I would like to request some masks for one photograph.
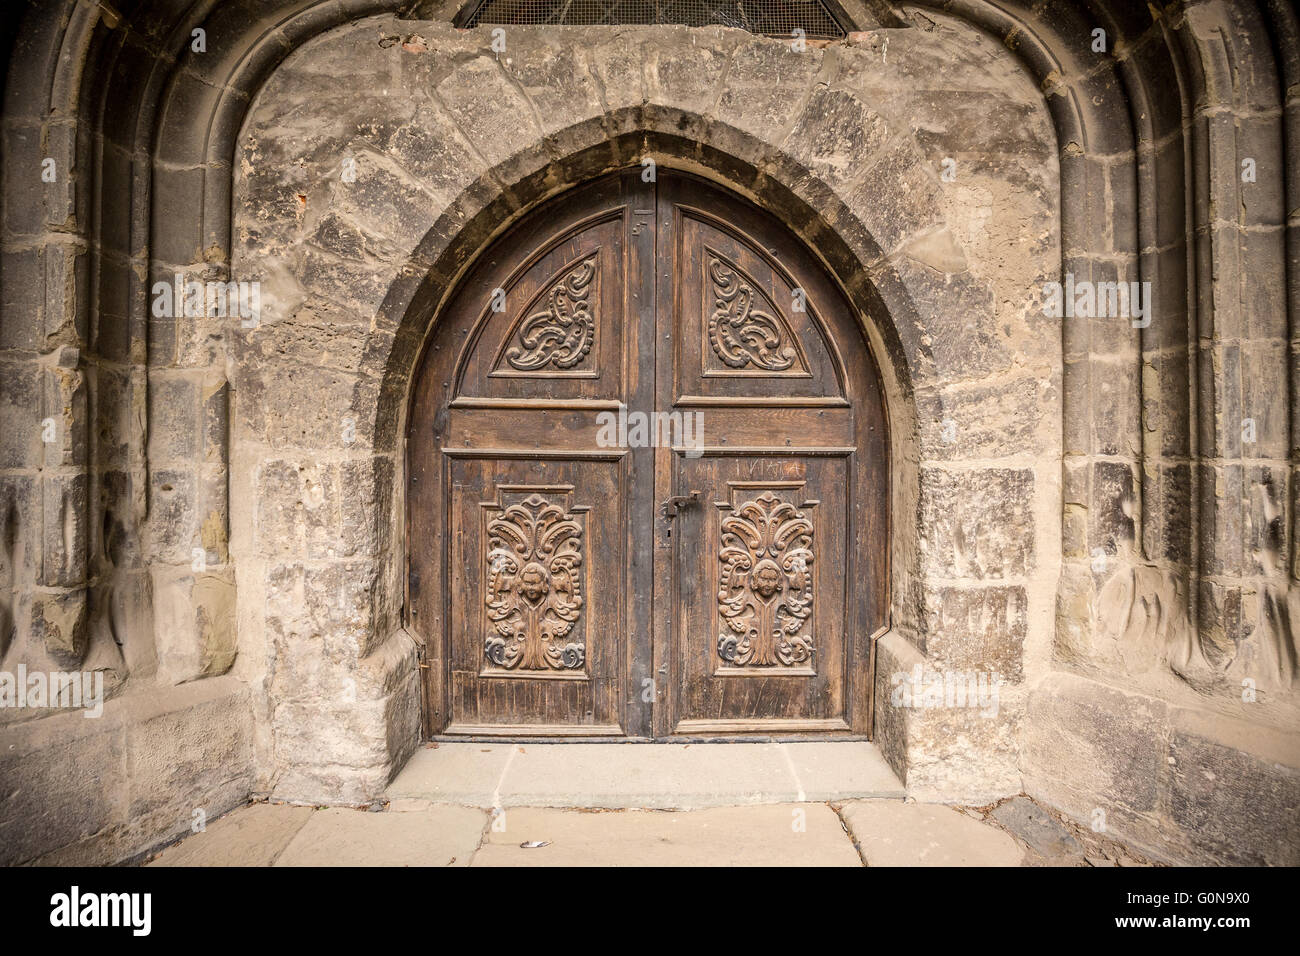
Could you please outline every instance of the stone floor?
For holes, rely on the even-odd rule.
[[[978,809],[911,801],[872,745],[864,743],[685,745],[540,744],[536,745],[455,743],[421,749],[393,783],[384,801],[367,808],[320,808],[258,802],[231,812],[145,861],[153,866],[338,866],[717,865],[883,866],[1150,865],[1138,853],[1059,817],[1023,796]]]
[[[872,743],[827,741],[814,743],[646,744],[516,744],[440,743],[417,750],[387,790],[389,799],[411,798],[483,807],[515,806],[685,810],[736,805],[835,801],[858,798],[903,797],[906,790]]]

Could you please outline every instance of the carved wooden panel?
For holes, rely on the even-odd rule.
[[[448,563],[450,723],[455,733],[510,734],[536,726],[555,734],[621,734],[629,618],[626,588],[627,552],[626,500],[629,487],[627,455],[617,450],[584,453],[530,452],[503,449],[448,449]]]
[[[703,506],[684,509],[671,528],[675,600],[671,615],[676,638],[673,652],[678,662],[676,731],[680,733],[761,732],[775,725],[784,730],[847,729],[845,680],[850,666],[851,648],[846,631],[846,573],[851,570],[850,532],[845,483],[850,451],[842,448],[804,449],[778,454],[776,449],[710,449],[698,460],[674,455],[675,488],[700,490]]]
[[[720,253],[705,246],[704,252],[709,281],[706,287],[712,303],[707,324],[707,339],[711,354],[705,355],[704,376],[784,373],[808,377],[807,363],[797,338],[784,314],[743,270]]]
[[[634,378],[628,370],[629,304],[635,304],[631,291],[635,271],[629,246],[635,243],[630,205],[619,201],[611,209],[581,218],[567,228],[556,229],[558,222],[531,224],[516,239],[528,246],[506,261],[490,261],[460,294],[468,321],[452,346],[456,352],[452,407],[535,407],[589,403],[609,407],[628,400],[627,386]]]
[[[546,285],[506,337],[492,373],[496,375],[532,374],[539,371],[554,372],[589,371],[591,365],[590,358],[599,323],[595,313],[599,300],[599,249],[574,262],[568,263]]]
[[[824,315],[830,307],[824,286],[803,281],[791,270],[784,244],[766,241],[738,220],[694,200],[689,191],[670,184],[663,190],[666,208],[659,242],[672,250],[675,266],[671,304],[676,335],[673,361],[674,403],[680,406],[748,407],[790,404],[823,407],[846,406],[845,369],[835,342],[828,335]]]
[[[589,509],[573,507],[569,488],[503,486],[496,502],[484,504],[487,551],[484,562],[486,581],[485,611],[490,628],[483,646],[488,665],[485,674],[498,670],[522,674],[532,671],[581,671],[585,662],[585,644],[579,622],[584,604],[582,580],[584,518]]]
[[[721,625],[717,648],[723,666],[805,668],[811,673],[814,649],[812,626],[815,530],[812,514],[817,502],[804,502],[802,509],[791,500],[789,492],[802,492],[803,486],[752,487],[744,483],[731,482],[731,502],[720,506],[720,579],[717,599]]]

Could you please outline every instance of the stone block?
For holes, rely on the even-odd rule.
[[[863,171],[858,182],[844,188],[845,201],[884,253],[890,253],[915,234],[940,227],[944,221],[942,199],[936,175],[927,164],[912,138],[900,133],[896,138],[881,147],[875,156],[860,157]]]
[[[366,148],[356,148],[349,151],[355,170],[355,179],[350,182],[341,177],[334,177],[323,200],[328,214],[371,237],[372,248],[385,259],[395,259],[415,248],[433,223],[428,195],[417,181],[406,176],[404,170],[394,169],[387,159]],[[367,268],[373,268],[373,263],[366,261]]]
[[[0,348],[11,349],[35,353],[43,350],[45,339],[44,315],[46,302],[45,289],[45,248],[35,248],[0,252],[0,317]]]
[[[1239,425],[1240,450],[1242,457],[1254,459],[1283,459],[1287,457],[1290,441],[1287,426],[1289,398],[1286,390],[1277,386],[1287,378],[1289,361],[1285,341],[1243,345],[1240,354],[1241,417],[1239,423],[1224,421],[1224,429],[1231,429],[1234,423]]]
[[[486,829],[485,843],[474,856],[473,866],[613,866],[631,858],[644,866],[861,866],[860,859],[833,809],[821,804],[777,805],[754,807],[730,807],[681,812],[628,811],[592,814],[529,808],[510,809]]]
[[[1026,575],[1034,566],[1033,472],[1027,469],[985,469],[969,471],[953,471],[937,468],[923,468],[921,475],[920,526],[922,552],[934,573],[950,578],[1004,578]]]
[[[199,480],[186,463],[179,468],[159,468],[151,472],[150,479],[149,519],[154,554],[162,560],[172,564],[190,566],[195,559],[194,548],[201,547],[199,536]]]
[[[931,460],[959,460],[965,458],[996,458],[1028,453],[1041,455],[1052,451],[1059,438],[1059,425],[1054,426],[1060,415],[1060,382],[1053,378],[1020,377],[994,384],[979,383],[926,390],[916,394],[924,457]]]
[[[1037,855],[1050,863],[1077,863],[1085,850],[1065,826],[1050,814],[1026,797],[1017,796],[1001,804],[992,811],[990,816],[1027,845]]]
[[[192,706],[151,714],[131,723],[126,733],[126,758],[130,768],[128,817],[133,818],[149,815],[174,820],[171,830],[190,830],[197,819],[194,810],[203,810],[202,820],[212,819],[248,796],[253,763],[252,716],[249,699],[243,694],[229,694],[195,702]]]
[[[157,867],[196,866],[271,866],[316,811],[310,807],[260,803],[238,808],[208,824],[202,832],[190,835],[182,842],[164,850],[146,865]]]
[[[1028,600],[1025,587],[939,588],[928,592],[926,600],[927,652],[937,664],[959,668],[976,668],[984,672],[995,672],[1004,680],[1017,683],[1022,677],[1023,646],[1027,630],[1026,613]]]
[[[720,121],[742,132],[770,142],[774,132],[790,129],[795,122],[804,93],[810,89],[822,66],[824,51],[811,46],[802,52],[795,52],[787,42],[749,42],[738,47],[733,56],[715,112]]]
[[[862,167],[886,144],[894,132],[878,112],[851,92],[818,87],[813,92],[804,110],[783,142],[783,148],[815,177],[833,189],[842,190],[860,176]]]
[[[435,89],[436,95],[464,135],[491,167],[504,163],[516,153],[521,143],[534,139],[539,135],[536,118],[529,104],[496,63],[493,54],[462,61],[458,68],[439,82]],[[526,123],[527,132],[521,136],[520,122]]]
[[[67,668],[79,668],[85,656],[89,641],[87,597],[84,590],[67,591],[35,591],[31,598],[31,624],[33,640],[60,666]]]
[[[205,171],[201,168],[154,167],[152,197],[153,219],[151,253],[158,261],[171,265],[182,266],[203,261],[202,239],[199,216],[195,207],[197,197],[202,196]],[[176,214],[183,210],[189,210],[188,214]]]
[[[969,272],[954,274],[942,272],[919,260],[904,256],[892,263],[902,287],[898,292],[918,314],[915,342],[905,342],[917,387],[977,380],[1010,370],[1013,362],[1013,347],[1007,329],[996,321],[992,291],[987,281]]]
[[[304,866],[466,866],[479,844],[487,818],[485,811],[463,807],[441,806],[427,811],[402,813],[370,813],[360,810],[336,808],[316,811],[275,861],[277,867]]]
[[[515,79],[528,101],[544,135],[551,136],[568,127],[601,115],[603,111],[597,86],[582,64],[581,43],[570,42],[568,37],[553,37],[542,34],[521,36],[515,32],[516,41],[501,62],[505,72]]]
[[[388,149],[395,159],[425,191],[440,198],[442,207],[450,205],[484,170],[483,162],[456,132],[455,124],[441,111],[425,105],[419,105],[412,121],[396,129],[388,144]],[[430,214],[429,221],[437,217]]]
[[[1133,466],[1123,462],[1102,460],[1091,463],[1091,481],[1088,504],[1089,558],[1097,557],[1093,552],[1099,548],[1109,557],[1124,553],[1134,543],[1136,531],[1135,518],[1136,486]],[[1104,575],[1111,565],[1107,563],[1098,573]]]
[[[1101,684],[1061,675],[1053,677],[1031,693],[1028,710],[1028,733],[1024,747],[1024,759],[1032,769],[1028,776],[1049,778],[1056,784],[1088,795],[1109,815],[1115,807],[1148,814],[1158,810],[1161,783],[1167,772],[1168,706],[1158,699],[1119,691]]]
[[[1142,416],[1146,437],[1146,445],[1160,455],[1186,457],[1190,446],[1190,408],[1187,399],[1190,371],[1185,351],[1181,355],[1175,352],[1146,353],[1143,358],[1142,379],[1143,401]]]
[[[119,734],[104,732],[73,736],[63,740],[47,738],[29,723],[0,730],[0,738],[6,745],[0,748],[0,861],[8,866],[29,862],[52,850],[82,841],[119,818],[126,788],[123,740]],[[78,714],[53,719],[85,720]]]
[[[188,378],[156,375],[150,379],[148,390],[149,456],[151,461],[160,465],[192,462],[198,452],[200,436],[197,425],[197,392],[195,383]]]
[[[1287,766],[1242,749],[1181,731],[1171,738],[1170,817],[1194,849],[1208,861],[1251,866],[1300,866],[1300,828],[1295,824],[1300,817],[1300,769],[1294,764]]]
[[[853,801],[842,808],[843,816],[868,865],[874,867],[917,866],[1016,866],[1021,863],[1023,851],[1010,836],[990,824],[973,819],[953,807],[888,800]]]
[[[291,556],[301,559],[326,558],[337,550],[339,525],[336,466],[330,463],[274,459],[261,463],[256,472],[257,502],[255,533],[263,553]]]
[[[1133,458],[1140,452],[1141,442],[1139,368],[1135,356],[1118,359],[1094,358],[1090,380],[1091,388],[1088,398],[1088,412],[1091,422],[1091,451],[1095,454]]]
[[[344,557],[356,555],[378,557],[387,553],[391,542],[390,520],[396,490],[393,464],[390,459],[377,457],[369,459],[342,462],[339,466],[341,529],[339,554]]]
[[[604,100],[610,115],[628,117],[648,100],[644,66],[649,51],[645,48],[646,35],[636,30],[612,30],[591,35],[584,47],[588,68],[604,92]]]
[[[87,459],[87,388],[85,376],[79,367],[81,363],[79,349],[65,346],[57,352],[56,365],[47,369],[43,378],[44,395],[43,400],[45,417],[42,421],[44,460],[45,467],[84,466]],[[44,431],[51,421],[53,425],[51,440],[45,440]]]
[[[230,571],[193,573],[189,565],[179,568],[155,565],[153,569],[154,630],[158,659],[158,678],[165,683],[176,684],[225,673],[233,663],[237,650],[237,633],[235,625],[235,585]]]
[[[647,45],[644,74],[648,103],[702,116],[712,108],[720,92],[719,86],[727,70],[732,52],[743,34],[720,27],[694,29],[673,25],[656,32],[655,42]]]
[[[44,438],[58,439],[58,435],[48,430],[59,425],[55,419],[50,426],[44,424],[40,368],[33,362],[0,360],[0,468],[39,468],[44,458]]]

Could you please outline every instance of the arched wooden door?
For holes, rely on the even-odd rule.
[[[870,637],[887,618],[888,446],[878,375],[850,306],[814,259],[778,222],[745,201],[695,178],[660,171],[657,184],[644,182],[638,169],[591,182],[534,212],[489,249],[453,297],[432,334],[416,378],[408,428],[408,605],[412,627],[427,640],[426,688],[429,731],[444,734],[644,737],[869,733],[871,717]]]

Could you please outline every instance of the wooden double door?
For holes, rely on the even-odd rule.
[[[776,221],[748,202],[693,177],[663,171],[650,183],[638,169],[592,182],[533,212],[487,250],[442,311],[415,378],[407,435],[407,605],[411,627],[425,639],[426,730],[449,735],[639,737],[870,733],[871,639],[887,615],[888,445],[878,375],[851,307],[810,254]]]

